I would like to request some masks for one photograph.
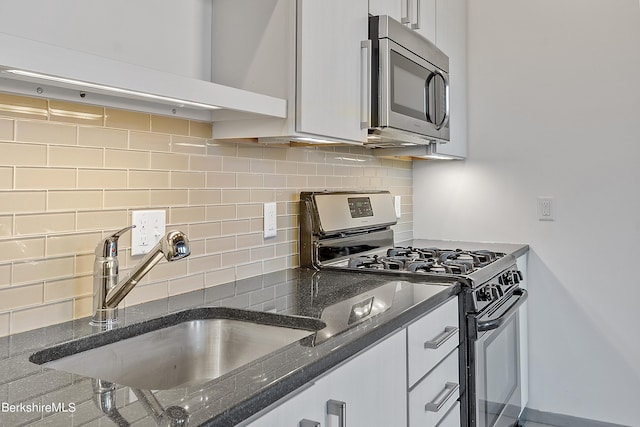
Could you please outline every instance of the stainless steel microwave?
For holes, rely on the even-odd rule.
[[[449,122],[450,117],[449,94],[449,58],[431,42],[413,30],[388,16],[369,16],[369,39],[371,43],[371,113],[367,145],[375,147],[398,147],[412,145],[424,145],[435,141],[446,142],[450,139]]]

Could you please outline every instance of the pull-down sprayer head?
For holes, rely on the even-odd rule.
[[[98,324],[111,323],[116,322],[116,307],[149,271],[160,261],[164,258],[168,261],[175,261],[186,257],[190,255],[189,243],[185,234],[180,231],[173,230],[164,235],[160,240],[142,260],[132,270],[128,277],[119,281],[116,285],[111,288],[106,290],[106,294],[102,300],[97,302],[96,312],[92,323]],[[94,282],[100,281],[101,277],[94,277]],[[99,282],[97,286],[101,286]]]

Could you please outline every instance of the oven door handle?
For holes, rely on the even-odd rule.
[[[496,329],[503,325],[520,307],[526,301],[528,297],[528,293],[525,289],[519,288],[514,291],[513,295],[519,298],[511,305],[507,311],[503,313],[499,318],[482,321],[477,322],[477,331],[482,332]]]

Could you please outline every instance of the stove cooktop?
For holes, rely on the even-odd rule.
[[[387,249],[386,253],[370,254],[365,255],[361,254],[352,257],[347,260],[346,266],[350,268],[363,269],[391,270],[414,273],[435,273],[461,275],[467,275],[503,257],[506,254],[485,250],[477,250],[471,251],[459,249],[423,248],[409,247],[395,247]]]

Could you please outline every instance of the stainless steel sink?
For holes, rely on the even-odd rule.
[[[83,338],[84,342],[92,340],[100,342],[95,348],[83,349],[92,346],[90,342],[79,343],[78,340],[36,353],[31,358],[32,362],[42,364],[46,367],[109,381],[134,388],[156,390],[173,388],[211,380],[313,334],[324,327],[324,323],[316,319],[220,308],[195,309],[192,317],[183,315],[175,319],[194,317],[171,325],[170,315],[159,319],[147,327],[135,325]],[[113,341],[115,337],[105,339],[104,335],[111,334],[123,335],[122,330],[126,338]],[[134,331],[125,331],[132,327]]]

